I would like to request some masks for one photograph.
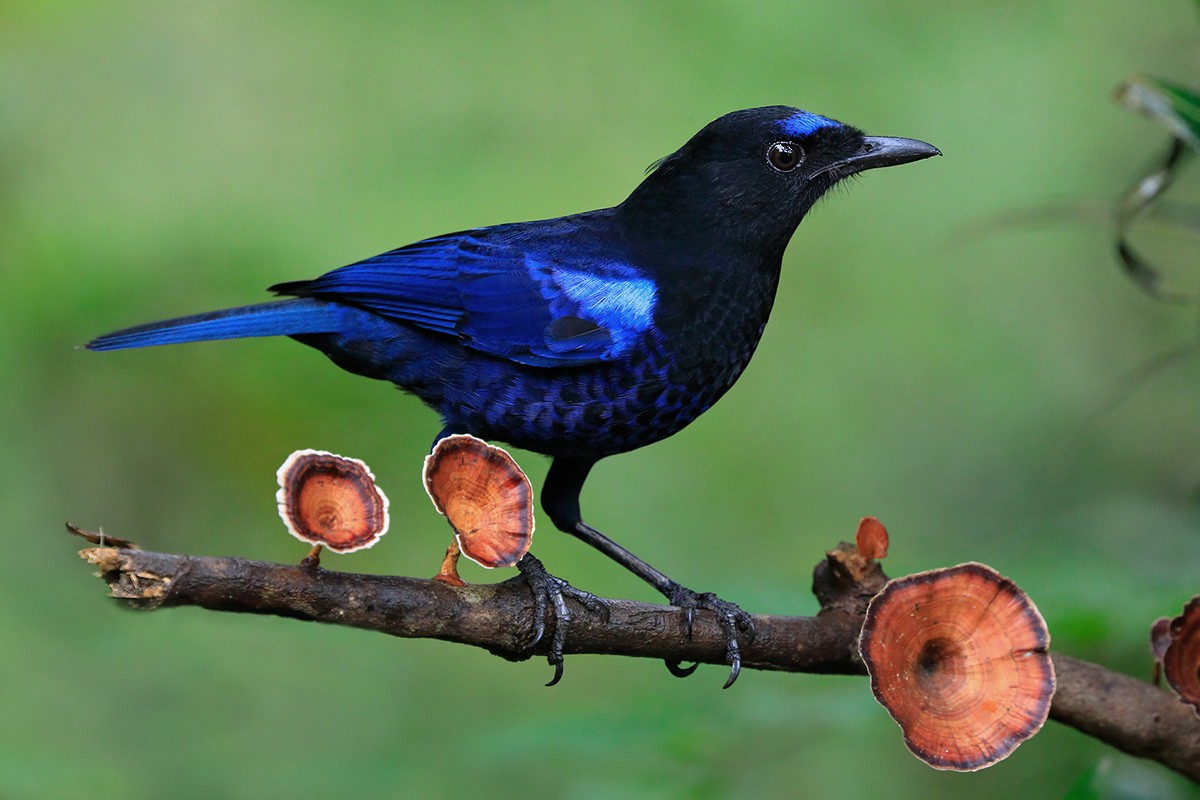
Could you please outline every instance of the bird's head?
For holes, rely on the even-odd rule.
[[[656,219],[656,226],[669,225],[668,216],[683,225],[698,225],[741,239],[748,237],[760,244],[777,246],[780,254],[798,223],[817,200],[840,180],[870,169],[907,163],[941,154],[936,147],[915,139],[869,136],[856,128],[819,115],[784,105],[734,111],[708,124],[676,152],[659,161],[623,206],[645,219]]]

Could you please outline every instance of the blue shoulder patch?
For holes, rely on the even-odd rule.
[[[781,126],[784,132],[788,137],[799,138],[810,134],[821,128],[841,126],[837,121],[809,112],[802,111],[781,121]]]
[[[549,304],[552,317],[559,319],[569,316],[590,320],[607,332],[612,340],[605,357],[617,357],[628,351],[639,335],[651,326],[657,301],[657,288],[653,280],[642,275],[635,269],[625,264],[610,262],[586,271],[552,265],[542,291]]]

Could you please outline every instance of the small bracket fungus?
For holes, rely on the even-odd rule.
[[[1167,682],[1179,695],[1182,701],[1190,705],[1200,714],[1200,596],[1196,596],[1185,606],[1181,615],[1171,620],[1169,629],[1171,640],[1163,657],[1163,673]]]
[[[889,543],[889,539],[886,529],[876,517],[863,517],[856,532],[856,548],[863,557],[869,561],[886,558]]]
[[[446,518],[454,531],[458,549],[471,560],[487,568],[515,565],[529,550],[534,528],[532,487],[527,477],[507,452],[470,435],[451,435],[438,442],[424,463],[424,484],[435,507]],[[451,583],[458,577],[453,567],[458,555],[450,548],[438,579]]]
[[[276,473],[280,487],[276,496],[279,512],[289,532],[302,541],[315,545],[306,562],[314,564],[320,547],[324,546],[335,552],[346,553],[373,546],[388,528],[388,499],[375,484],[373,474],[362,461],[316,450],[300,450],[291,454]]]
[[[1032,602],[1014,583],[983,564],[969,563],[892,580],[869,605],[859,645],[875,696],[902,728],[907,746],[919,758],[939,770],[974,771],[996,763],[1040,729],[1047,718],[1056,680],[1048,653],[1049,635],[1044,620]]]
[[[886,555],[888,544],[888,534],[881,522],[875,517],[865,517],[860,520],[853,545],[843,542],[826,553],[826,558],[814,566],[812,591],[819,601],[823,613],[839,610],[857,616],[863,615],[871,598],[881,591],[887,579],[878,561]]]
[[[1171,617],[1159,617],[1152,625],[1150,632],[1150,649],[1154,659],[1153,676],[1153,683],[1157,686],[1161,686],[1161,676],[1162,664],[1172,640],[1171,631]]]

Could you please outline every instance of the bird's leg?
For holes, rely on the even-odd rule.
[[[679,584],[582,520],[579,505],[579,496],[584,482],[594,462],[559,458],[553,460],[544,485],[541,498],[543,507],[557,528],[573,535],[597,549],[651,585],[666,597],[671,604],[685,610],[687,635],[691,637],[694,614],[697,609],[707,609],[713,612],[726,637],[726,658],[732,669],[724,688],[731,686],[740,672],[741,660],[739,631],[753,637],[752,617],[736,605],[721,599],[711,593],[698,593]],[[696,667],[682,668],[679,663],[667,662],[668,669],[676,676],[685,677],[693,672]]]
[[[554,676],[545,686],[555,686],[563,675],[563,651],[572,616],[564,598],[570,597],[607,618],[608,610],[604,603],[593,595],[575,588],[566,582],[549,574],[539,559],[527,552],[517,563],[517,567],[531,588],[534,602],[533,635],[527,647],[532,648],[540,641],[544,633],[547,607],[548,603],[553,604],[555,616],[555,624],[547,659],[554,668]]]
[[[548,661],[554,668],[554,675],[547,686],[552,686],[558,683],[563,673],[563,650],[572,615],[564,598],[571,598],[608,620],[608,607],[592,594],[576,589],[566,582],[548,573],[541,561],[529,551],[515,564],[531,590],[534,604],[531,637],[526,649],[531,649],[539,643],[544,635],[548,608],[553,606],[555,617],[554,629],[547,657]],[[457,561],[459,550],[457,544],[452,543],[437,579],[456,585],[464,585],[453,567]],[[431,449],[448,436],[465,432],[456,427],[448,425],[435,437]]]

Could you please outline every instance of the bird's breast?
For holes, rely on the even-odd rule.
[[[735,265],[721,265],[693,272],[686,281],[673,281],[664,291],[656,326],[662,340],[661,346],[670,353],[676,377],[691,389],[700,390],[700,384],[721,386],[720,392],[727,389],[746,367],[760,340],[774,302],[779,278],[779,266],[776,262],[752,269]]]

